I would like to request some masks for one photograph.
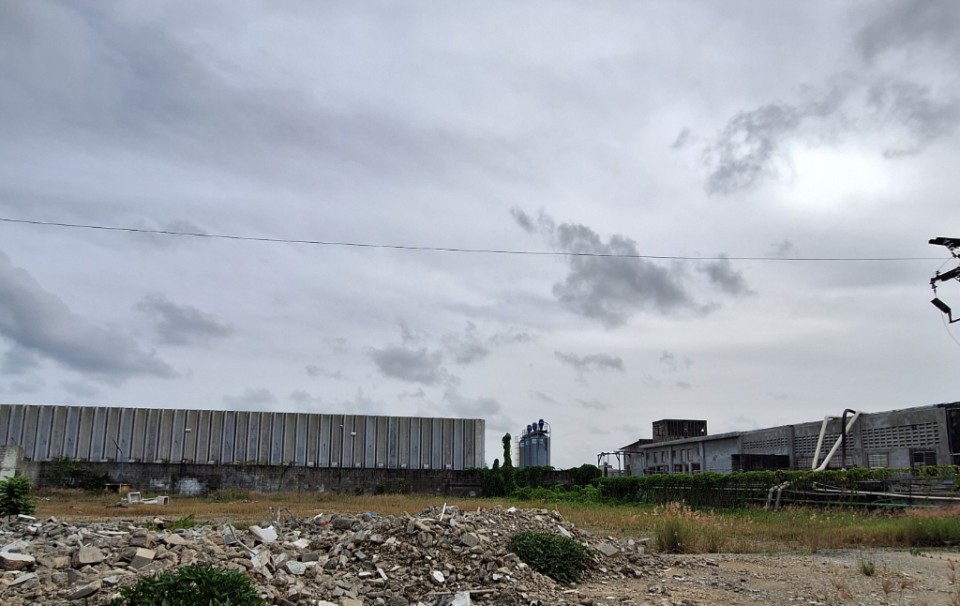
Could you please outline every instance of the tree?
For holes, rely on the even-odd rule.
[[[516,488],[515,470],[512,463],[512,436],[508,433],[502,437],[504,460],[502,468],[502,472],[506,494],[512,493]]]

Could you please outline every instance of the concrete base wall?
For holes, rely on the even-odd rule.
[[[84,467],[99,475],[108,475],[114,482],[129,484],[133,490],[189,496],[205,494],[211,491],[235,489],[262,492],[294,491],[301,492],[320,492],[327,491],[351,493],[404,492],[474,497],[480,496],[481,472],[471,470],[334,469],[296,466],[113,463],[83,463]],[[43,468],[56,463],[43,462],[23,462],[20,469],[40,488],[45,487]],[[574,479],[568,472],[557,471],[544,474],[544,485],[571,485]]]

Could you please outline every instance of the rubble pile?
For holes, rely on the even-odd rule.
[[[189,529],[163,530],[162,519],[155,524],[131,520],[67,524],[52,518],[43,521],[23,519],[8,523],[0,537],[0,588],[4,605],[102,603],[118,595],[119,587],[134,584],[138,577],[193,564],[218,566],[245,572],[267,604],[329,606],[445,604],[590,604],[575,588],[561,585],[531,569],[505,547],[511,536],[520,530],[555,533],[580,541],[595,550],[595,560],[584,581],[613,582],[626,577],[656,579],[664,569],[655,557],[644,554],[643,544],[594,536],[565,521],[557,511],[497,508],[467,512],[446,505],[427,509],[417,515],[329,514],[303,519],[277,515],[261,524],[238,530],[229,524],[197,526]]]

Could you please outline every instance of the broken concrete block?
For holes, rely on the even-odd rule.
[[[249,527],[250,532],[260,541],[264,543],[272,543],[276,541],[278,537],[278,534],[272,525],[262,528],[258,525],[254,525]]]
[[[173,546],[180,546],[187,545],[191,542],[181,535],[176,533],[171,533],[161,539],[165,544]]]
[[[151,563],[155,559],[156,553],[154,550],[143,548],[133,548],[133,553],[129,555],[130,568],[139,569],[144,567]]]
[[[74,568],[80,568],[87,565],[93,565],[98,564],[104,561],[105,557],[102,551],[96,547],[88,546],[86,547],[82,547],[73,554],[72,564]]]
[[[31,568],[35,565],[36,561],[34,557],[30,555],[11,552],[0,552],[0,565],[5,570],[22,570],[26,568]]]
[[[95,594],[100,590],[102,585],[100,580],[98,580],[80,587],[68,596],[67,599],[71,601],[83,599]]]
[[[620,551],[618,547],[609,542],[604,542],[599,545],[596,548],[600,553],[607,557],[612,556],[616,554]]]

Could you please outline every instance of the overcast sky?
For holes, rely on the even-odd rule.
[[[712,433],[815,420],[850,407],[868,412],[960,400],[960,328],[945,328],[927,284],[934,271],[957,265],[930,237],[960,235],[960,2],[715,1],[607,2],[58,2],[15,0],[0,3],[0,218],[267,238],[433,247],[688,257],[660,259],[490,254],[345,247],[112,232],[0,222],[0,401],[486,418],[488,465],[500,454],[500,437],[542,417],[552,424],[555,467],[597,462],[596,455],[651,435],[650,422],[662,418],[704,418]],[[960,289],[956,281],[941,288],[940,297],[960,311]],[[912,257],[905,261],[800,261],[836,257]]]

